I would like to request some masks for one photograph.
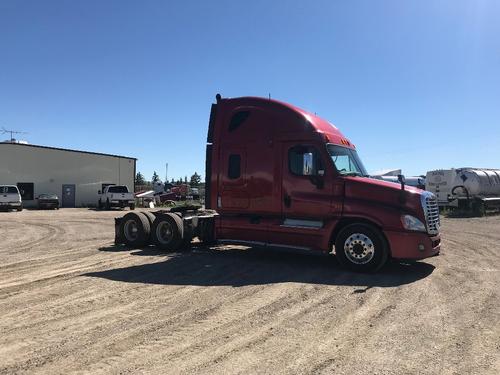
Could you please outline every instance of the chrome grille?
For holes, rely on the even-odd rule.
[[[429,234],[438,234],[439,232],[440,224],[439,209],[436,196],[432,193],[425,191],[421,197],[421,201],[425,216],[427,230]]]

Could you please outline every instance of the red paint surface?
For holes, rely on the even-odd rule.
[[[439,240],[439,235],[432,238],[426,233],[408,232],[401,226],[401,214],[410,214],[425,222],[423,210],[420,201],[421,190],[407,186],[403,192],[399,184],[362,177],[345,177],[338,173],[326,149],[326,144],[331,143],[354,149],[354,145],[332,124],[314,115],[286,103],[261,98],[245,97],[232,99],[221,99],[217,105],[214,126],[210,188],[212,207],[220,214],[216,228],[218,238],[252,241],[281,245],[304,247],[322,251],[331,251],[331,239],[337,225],[344,220],[371,222],[382,230],[388,242],[392,257],[404,259],[421,259],[436,254],[440,247],[431,245]],[[288,167],[288,150],[295,145],[312,146],[320,156],[324,166],[323,187],[319,188],[312,183],[309,177],[292,175]],[[238,154],[241,158],[241,176],[233,180],[228,177],[228,162],[230,154]],[[321,228],[292,228],[283,226],[285,219],[295,219],[322,222]],[[229,124],[234,114],[246,110],[251,113],[237,129],[230,131]],[[416,249],[421,242],[427,249],[421,252]],[[286,204],[285,197],[289,197],[290,205]]]

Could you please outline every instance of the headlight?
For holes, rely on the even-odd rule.
[[[426,228],[424,224],[417,218],[413,216],[409,215],[402,215],[401,217],[401,221],[403,226],[406,230],[417,231],[426,232]]]

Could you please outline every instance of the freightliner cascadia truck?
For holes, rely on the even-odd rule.
[[[194,237],[207,244],[218,242],[243,244],[252,246],[322,252],[334,254],[341,265],[355,271],[377,271],[391,258],[399,260],[418,260],[437,255],[440,251],[439,216],[437,201],[432,193],[405,185],[402,177],[399,184],[369,178],[353,144],[331,123],[294,106],[278,101],[257,97],[223,98],[218,94],[210,112],[206,152],[206,192],[204,209],[186,207],[164,211],[133,213],[115,219],[115,243],[139,248],[150,243],[165,251],[179,251],[188,247]]]

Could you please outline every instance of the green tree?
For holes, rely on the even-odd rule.
[[[158,175],[155,170],[152,177],[152,183],[159,182],[160,180]]]
[[[138,185],[145,185],[146,183],[145,179],[142,173],[141,172],[137,172],[135,180],[135,184]]]
[[[200,184],[201,180],[201,176],[196,172],[191,176],[190,181],[190,185],[193,186],[198,186]]]

